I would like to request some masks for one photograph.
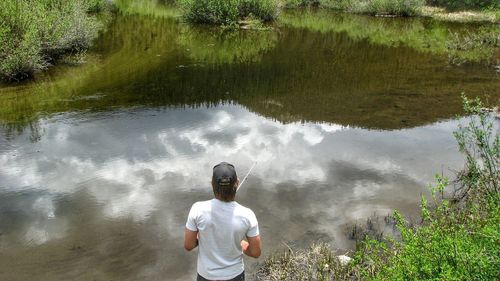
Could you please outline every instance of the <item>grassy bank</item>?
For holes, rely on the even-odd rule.
[[[310,6],[327,8],[349,12],[356,13],[362,13],[376,15],[390,15],[413,16],[420,14],[420,10],[424,5],[426,0],[284,0],[283,3],[284,7],[290,8],[301,7],[312,7]]]
[[[458,174],[453,186],[452,196],[445,196],[450,185],[447,179],[437,177],[437,183],[431,188],[432,194],[430,201],[422,196],[421,207],[421,222],[417,226],[409,225],[399,213],[395,212],[394,217],[401,239],[386,238],[381,241],[367,238],[358,244],[351,263],[343,265],[337,260],[327,245],[314,245],[309,249],[295,252],[291,250],[283,254],[277,254],[268,258],[261,267],[258,274],[258,280],[451,280],[494,280],[500,276],[500,204],[500,137],[495,126],[496,118],[484,111],[480,102],[465,99],[464,106],[469,118],[469,124],[462,126],[455,133],[459,148],[465,158],[465,169]]]
[[[0,79],[5,80],[20,80],[31,76],[34,72],[45,69],[63,55],[83,52],[89,47],[103,25],[97,15],[106,10],[108,5],[106,0],[78,0],[74,1],[54,0],[41,0],[37,1],[21,0],[5,0],[0,2]]]
[[[455,21],[498,21],[500,17],[500,5],[498,1],[490,0],[388,0],[282,0],[282,6],[286,8],[307,7],[319,7],[333,9],[347,12],[386,16],[429,16],[440,20]]]
[[[438,20],[468,22],[498,22],[500,18],[500,5],[498,1],[488,0],[462,0],[458,1],[438,0],[223,0],[176,0],[175,2],[181,9],[186,22],[222,25],[232,25],[249,19],[253,19],[263,22],[274,21],[282,9],[291,8],[303,8],[316,7],[352,13],[367,14],[377,16],[418,16],[431,17]]]

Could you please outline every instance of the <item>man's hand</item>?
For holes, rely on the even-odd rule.
[[[248,242],[244,240],[241,241],[241,246],[244,254],[251,257],[258,258],[261,254],[261,242],[260,235],[258,235],[254,237],[247,237]]]
[[[241,245],[243,252],[247,251],[248,247],[249,247],[249,243],[247,241],[243,240],[241,241]]]

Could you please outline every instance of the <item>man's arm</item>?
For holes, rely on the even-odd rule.
[[[243,250],[243,253],[248,256],[255,258],[258,258],[261,254],[261,242],[260,235],[256,235],[258,236],[251,237],[247,237],[248,242],[244,240],[241,241],[241,245]]]
[[[197,234],[198,236],[198,231],[193,231],[186,228],[185,231],[185,233],[184,246],[187,251],[191,251],[192,250],[198,246],[198,239]]]

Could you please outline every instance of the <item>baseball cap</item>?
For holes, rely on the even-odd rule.
[[[234,165],[231,164],[226,162],[222,162],[214,166],[213,171],[213,175],[212,179],[214,183],[221,187],[233,187],[236,182],[237,178],[237,175],[235,170]]]

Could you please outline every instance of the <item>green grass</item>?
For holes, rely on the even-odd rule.
[[[427,0],[428,4],[436,6],[444,7],[450,10],[464,10],[469,9],[480,10],[484,9],[499,10],[500,8],[500,2],[497,0]]]
[[[387,15],[410,16],[414,16],[419,15],[422,7],[424,6],[425,2],[424,0],[371,0],[369,1],[360,1],[355,4],[352,9],[356,12],[365,13],[375,15]]]
[[[222,25],[229,25],[237,23],[238,21],[247,17],[254,17],[262,21],[266,22],[274,20],[277,16],[278,12],[278,4],[277,0],[178,0],[178,3],[183,11],[183,14],[186,21],[194,23],[200,23]]]
[[[415,16],[420,14],[421,8],[425,5],[425,0],[284,0],[284,6],[289,8],[298,7],[307,7],[314,6],[334,9],[343,11],[376,15],[386,15],[409,16]]]
[[[102,11],[105,7],[105,0],[78,0],[74,1],[54,0],[41,0],[37,1],[21,0],[5,0],[0,2],[0,78],[4,80],[19,80],[30,76],[36,71],[45,69],[63,54],[82,52],[88,48],[102,26],[95,13]]]
[[[149,15],[157,17],[170,18],[176,18],[180,17],[182,13],[175,3],[170,3],[169,1],[147,0],[114,0],[113,4],[117,9],[120,13],[124,14]]]

